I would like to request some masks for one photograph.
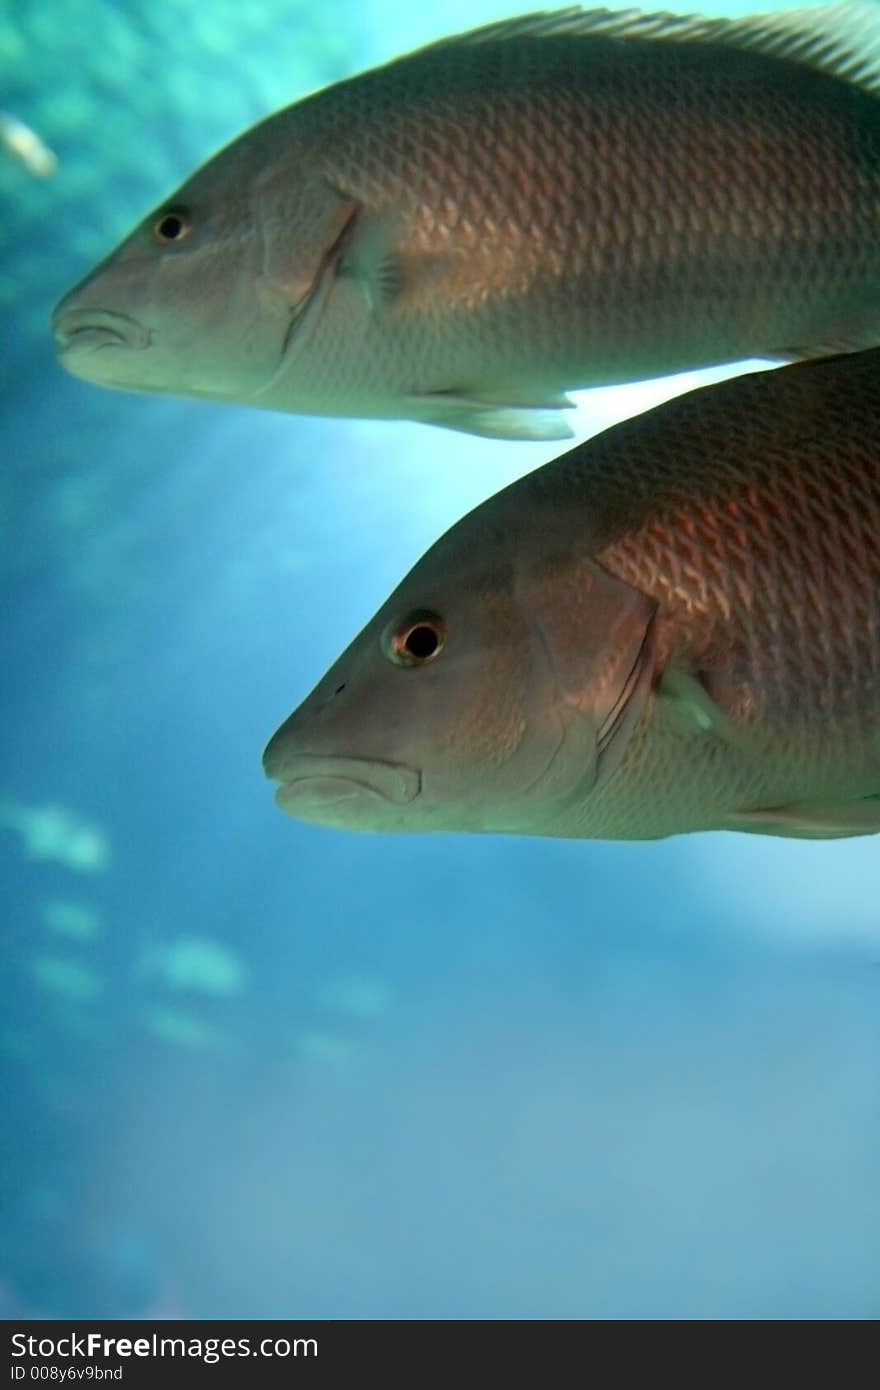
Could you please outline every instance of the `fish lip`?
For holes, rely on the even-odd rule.
[[[59,308],[53,316],[52,327],[60,356],[87,350],[97,350],[108,346],[142,350],[148,346],[151,336],[150,331],[130,316],[96,308],[79,308],[71,309]]]
[[[309,801],[331,802],[366,793],[394,805],[407,805],[421,793],[421,773],[401,763],[336,755],[298,754],[283,758],[275,767],[270,744],[264,756],[264,768],[267,777],[280,783],[275,795],[276,803],[283,806],[299,799],[304,794]]]

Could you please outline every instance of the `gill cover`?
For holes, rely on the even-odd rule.
[[[358,213],[359,205],[335,189],[323,178],[313,176],[295,184],[282,183],[275,171],[259,181],[255,193],[255,207],[263,241],[261,277],[264,293],[283,296],[291,310],[299,311],[318,286],[322,277],[339,256],[348,231]]]
[[[517,594],[546,652],[556,689],[556,704],[566,727],[565,743],[570,752],[577,751],[583,773],[577,791],[587,793],[609,777],[621,759],[629,735],[643,709],[654,676],[654,602],[589,559],[569,554],[555,554],[527,568],[517,580]]]

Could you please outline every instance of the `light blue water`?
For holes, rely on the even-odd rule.
[[[286,0],[21,0],[0,12],[0,104],[39,130],[61,159],[58,175],[41,183],[11,159],[0,160],[2,666],[0,670],[0,891],[3,962],[0,1020],[0,1307],[4,1314],[365,1317],[862,1318],[877,1316],[880,1281],[880,929],[878,844],[872,840],[823,845],[721,835],[629,846],[478,838],[360,837],[296,824],[276,811],[258,762],[263,743],[432,540],[473,504],[559,447],[509,446],[402,424],[309,420],[97,391],[57,369],[45,319],[58,296],[200,160],[253,119],[312,88],[433,37],[509,11],[507,5],[297,4]],[[657,399],[642,387],[584,398],[585,431]]]

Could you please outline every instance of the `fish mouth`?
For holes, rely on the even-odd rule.
[[[275,802],[282,809],[296,814],[308,807],[329,807],[341,802],[369,798],[400,806],[411,803],[421,792],[421,774],[402,764],[377,760],[335,756],[300,754],[289,757],[276,757],[270,740],[263,759],[266,776],[281,783],[275,794]]]
[[[135,350],[145,349],[150,341],[150,331],[127,315],[95,308],[65,309],[60,307],[53,316],[52,327],[58,349],[59,356],[68,357],[84,352],[93,352],[109,347],[122,347]]]

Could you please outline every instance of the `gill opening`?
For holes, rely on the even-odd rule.
[[[251,399],[255,399],[270,390],[276,384],[286,365],[291,348],[310,310],[323,301],[336,278],[340,264],[362,210],[360,205],[354,205],[339,233],[322,256],[313,280],[305,294],[290,307],[290,315],[280,350],[278,363],[270,378],[252,394]]]
[[[652,615],[646,627],[644,636],[632,667],[614,704],[597,734],[597,754],[600,758],[615,737],[630,700],[641,679],[644,665],[648,651],[649,642],[653,642],[655,614]]]

